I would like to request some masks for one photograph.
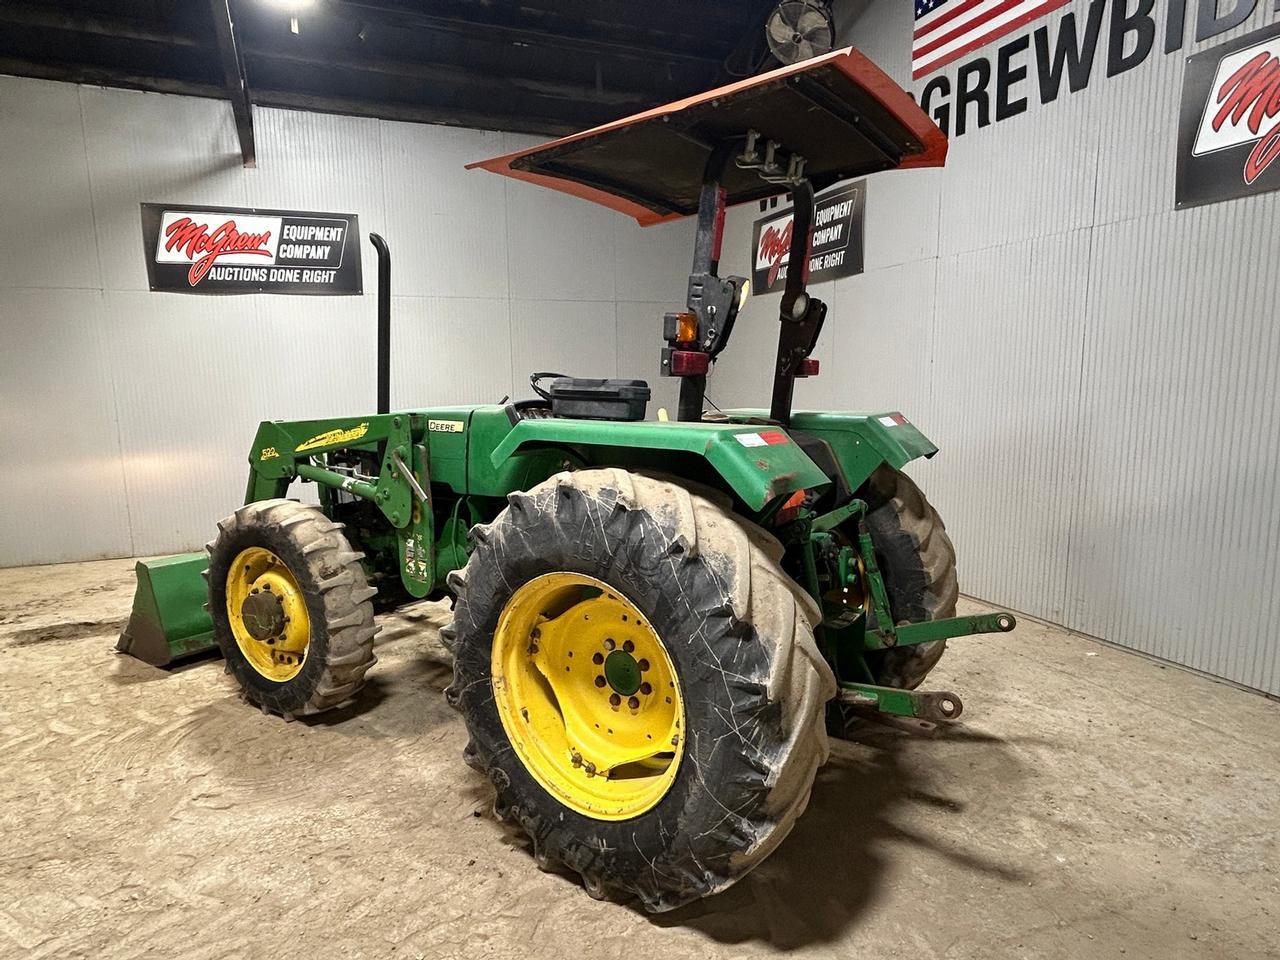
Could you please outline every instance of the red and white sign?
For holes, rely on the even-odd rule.
[[[174,210],[165,210],[162,215],[155,256],[156,263],[184,263],[190,265],[188,280],[193,287],[201,281],[215,262],[236,265],[254,265],[264,263],[274,263],[281,230],[281,218],[240,214],[231,216]]]
[[[252,209],[142,204],[143,232],[151,290],[188,293],[270,293],[345,294],[361,292],[358,221],[355,215]]]
[[[1176,206],[1182,208],[1280,190],[1280,85],[1280,21],[1186,58],[1179,123],[1176,183]]]
[[[816,196],[808,260],[808,282],[815,283],[861,273],[863,269],[863,215],[865,204],[865,181],[859,181],[827,190]],[[787,209],[756,220],[753,229],[753,255],[752,288],[757,295],[779,288],[779,282],[785,282],[793,227],[793,210]]]
[[[909,421],[900,413],[896,412],[888,415],[878,417],[879,422],[884,426],[891,427],[908,424]]]
[[[1218,65],[1197,133],[1192,154],[1198,156],[1250,143],[1256,144],[1245,160],[1242,174],[1246,184],[1252,184],[1280,155],[1280,34],[1247,48],[1224,55]]]

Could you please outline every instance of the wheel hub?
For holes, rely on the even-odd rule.
[[[256,640],[269,642],[278,636],[284,628],[286,618],[281,600],[271,589],[269,585],[265,585],[261,590],[253,589],[241,606],[241,618],[252,637]]]
[[[640,815],[659,802],[674,781],[683,751],[683,703],[674,667],[662,641],[637,607],[606,583],[582,574],[556,573],[539,576],[517,590],[501,614],[493,639],[491,670],[494,699],[505,730],[517,756],[540,785],[565,805],[595,819],[620,820]]]
[[[614,649],[606,658],[603,666],[605,679],[613,691],[623,697],[631,697],[640,689],[642,672],[638,662],[630,653],[620,649]]]
[[[259,675],[276,682],[287,682],[302,670],[310,640],[309,617],[302,592],[288,567],[271,551],[261,547],[251,547],[239,552],[226,574],[226,607],[232,635],[248,663]]]

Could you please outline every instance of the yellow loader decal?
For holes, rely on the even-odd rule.
[[[341,443],[345,443],[360,439],[367,433],[369,425],[366,421],[347,429],[334,429],[316,436],[296,447],[296,452],[302,452],[324,446]]]

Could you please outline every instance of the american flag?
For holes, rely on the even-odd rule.
[[[1065,5],[1070,0],[914,0],[915,20],[912,49],[912,79],[917,79]]]

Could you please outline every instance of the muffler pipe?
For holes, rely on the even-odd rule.
[[[377,414],[386,414],[390,412],[390,365],[391,257],[388,244],[382,236],[372,232],[369,237],[378,254],[377,324]]]

